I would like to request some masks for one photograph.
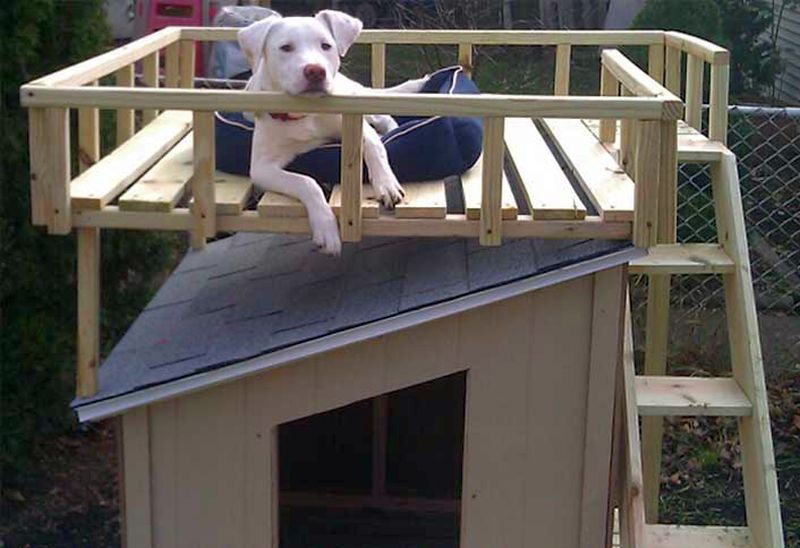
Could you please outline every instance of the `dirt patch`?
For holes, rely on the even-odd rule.
[[[53,547],[100,546],[109,547],[120,546],[120,522],[118,501],[116,433],[113,422],[102,422],[65,435],[39,441],[35,449],[31,472],[23,480],[12,485],[4,485],[0,526],[0,538],[4,547],[44,546]]]

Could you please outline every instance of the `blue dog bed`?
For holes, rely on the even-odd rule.
[[[474,165],[481,153],[482,145],[482,119],[470,117],[435,117],[396,117],[398,128],[382,136],[393,171],[401,183],[442,179],[452,175],[460,175]],[[251,143],[254,124],[239,113],[217,112],[215,119],[217,169],[229,173],[248,176],[251,154]],[[287,166],[287,170],[311,176],[326,188],[339,183],[341,144],[332,143],[318,148],[297,157]],[[457,94],[478,94],[479,90],[461,67],[451,67],[434,72],[420,93]]]

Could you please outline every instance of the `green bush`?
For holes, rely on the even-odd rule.
[[[720,10],[714,0],[648,0],[633,22],[632,29],[658,29],[685,32],[718,43],[722,41]]]
[[[0,179],[0,348],[0,475],[8,483],[30,470],[30,452],[36,437],[61,432],[74,426],[74,417],[68,406],[74,392],[76,312],[75,295],[75,240],[73,236],[48,236],[42,229],[31,227],[28,176],[27,112],[18,105],[19,86],[28,80],[103,51],[109,41],[101,0],[66,2],[54,0],[4,0],[0,5],[0,28],[3,38],[0,42],[0,80],[3,102],[0,137],[2,172]],[[103,293],[103,339],[110,342],[119,336],[150,296],[154,279],[174,261],[180,239],[172,234],[103,232],[102,259]],[[104,127],[104,133],[114,128]]]

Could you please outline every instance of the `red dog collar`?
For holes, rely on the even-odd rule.
[[[293,116],[288,113],[270,113],[270,117],[273,119],[285,122],[292,121],[296,121],[305,118],[305,116]]]

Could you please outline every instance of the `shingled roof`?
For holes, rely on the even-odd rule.
[[[319,345],[309,349],[307,343],[380,322],[385,332],[428,320],[423,317],[387,328],[386,319],[407,317],[443,303],[458,301],[462,310],[626,262],[641,254],[628,241],[512,239],[497,247],[482,247],[475,240],[430,238],[367,238],[358,244],[346,244],[340,259],[319,254],[307,237],[267,234],[240,233],[211,243],[201,252],[189,252],[99,369],[99,390],[95,396],[72,402],[83,421],[99,416],[98,404],[172,383],[177,380],[198,377],[197,382],[218,382],[226,369],[261,356],[273,356],[263,366],[301,357],[297,352],[286,354],[284,350],[305,347],[305,356],[326,349]],[[439,305],[438,318],[449,313]],[[538,285],[519,283],[540,278]],[[144,395],[135,401],[146,403]],[[254,364],[248,371],[259,370]]]

